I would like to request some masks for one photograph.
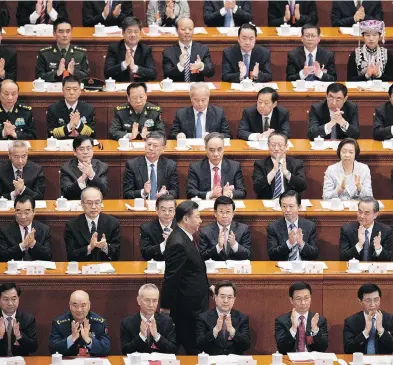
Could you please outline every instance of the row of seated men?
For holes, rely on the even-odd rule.
[[[227,0],[223,1],[203,1],[204,22],[208,27],[221,27],[238,26],[253,20],[252,5],[251,0],[239,1]],[[277,26],[286,23],[296,26],[301,26],[307,23],[317,24],[318,20],[316,1],[305,1],[299,0],[279,1],[269,0],[268,7],[268,26]],[[109,26],[116,25],[120,26],[125,17],[133,15],[132,1],[111,1],[83,1],[82,14],[83,26],[91,27],[99,23]],[[381,1],[356,0],[352,1],[340,1],[336,0],[332,2],[331,17],[332,26],[350,26],[359,21],[369,19],[383,20],[383,14]],[[68,18],[67,1],[18,1],[16,16],[18,27],[27,24],[38,24],[54,22],[58,17]],[[172,26],[183,16],[190,16],[190,9],[187,0],[150,0],[148,6],[146,17],[149,25],[155,23],[161,26]],[[3,27],[10,23],[10,17],[6,1],[1,1],[0,8],[0,23]],[[254,22],[256,17],[254,13]]]

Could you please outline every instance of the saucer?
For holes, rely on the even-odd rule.
[[[207,274],[211,274],[218,273],[218,270],[216,269],[213,271],[207,271],[206,270]]]
[[[19,275],[20,273],[20,271],[13,272],[9,272],[7,269],[4,273],[4,274],[11,275]]]
[[[309,90],[306,88],[302,89],[298,88],[294,87],[296,88],[293,88],[293,91],[298,92],[306,92]]]
[[[47,147],[44,147],[44,150],[47,151],[59,151],[60,149],[60,147],[56,147],[55,149],[51,149]]]
[[[63,212],[68,211],[72,210],[70,209],[72,208],[68,207],[64,209],[60,209],[56,207],[55,206],[55,211]]]
[[[46,92],[47,91],[46,88],[41,90],[33,88],[32,91],[35,92]]]
[[[345,272],[347,273],[356,274],[362,273],[362,270],[358,270],[354,271],[354,270],[349,271],[348,268]]]
[[[293,274],[304,273],[305,271],[304,269],[298,270],[293,270],[291,269],[287,271],[290,271],[288,272],[292,274],[293,272]]]
[[[342,204],[341,203],[340,207],[336,208],[338,209],[332,209],[334,208],[330,207],[330,210],[335,211],[343,211],[344,209],[344,205]]]
[[[117,147],[117,150],[122,151],[129,151],[132,149],[130,148],[125,149],[118,147]]]
[[[149,274],[160,274],[160,270],[159,269],[155,270],[150,270],[146,269],[145,268],[144,273]]]
[[[76,272],[71,272],[67,270],[65,273],[70,275],[74,275],[81,274],[81,270],[79,270]]]
[[[101,35],[99,34],[93,33],[93,36],[96,37],[107,37],[107,33],[106,35],[105,33]]]
[[[116,92],[117,91],[116,88],[112,90],[108,90],[104,87],[103,86],[103,91],[106,92]]]
[[[187,151],[192,149],[192,148],[191,146],[188,146],[184,147],[175,147],[174,150],[179,151]]]
[[[134,211],[146,211],[147,209],[147,207],[140,208],[136,208],[132,206],[130,206],[131,210]]]

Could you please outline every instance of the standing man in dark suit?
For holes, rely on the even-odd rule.
[[[257,141],[262,138],[268,138],[271,133],[276,131],[288,137],[289,138],[290,133],[289,114],[288,110],[283,107],[277,105],[279,96],[276,90],[270,87],[265,87],[258,91],[256,105],[247,108],[243,110],[242,118],[238,127],[238,138],[240,139],[252,141]]]
[[[238,27],[245,23],[252,22],[251,2],[250,0],[240,1],[225,0],[223,1],[211,1],[205,0],[203,9],[204,13],[204,21],[207,27]]]
[[[190,90],[190,96],[192,107],[185,107],[177,110],[172,128],[169,135],[169,139],[184,138],[202,138],[206,133],[217,132],[222,134],[226,138],[232,138],[227,119],[223,108],[209,104],[210,92],[208,85],[203,82],[196,82],[191,85]]]
[[[342,226],[340,232],[340,260],[347,261],[353,258],[363,261],[392,261],[392,228],[384,224],[375,221],[378,215],[379,209],[379,202],[372,197],[359,198],[357,217],[358,222],[347,223]]]
[[[46,121],[47,124],[48,138],[53,136],[58,139],[65,139],[74,138],[80,135],[82,135],[94,137],[96,124],[96,112],[94,107],[90,104],[79,100],[81,93],[81,84],[79,79],[73,75],[69,75],[62,80],[62,89],[64,100],[58,101],[48,107]]]
[[[64,239],[66,246],[68,261],[115,261],[119,259],[120,253],[120,225],[118,219],[106,214],[101,213],[103,196],[99,189],[95,187],[88,187],[82,191],[81,199],[81,203],[84,213],[79,215],[66,223],[64,235]]]
[[[288,53],[287,66],[286,72],[287,76],[287,81],[303,80],[310,81],[336,81],[337,77],[334,57],[334,53],[327,49],[328,48],[319,47],[320,37],[320,30],[319,26],[310,24],[304,24],[301,29],[303,46],[298,47]]]
[[[178,199],[179,191],[178,176],[177,171],[176,162],[165,157],[161,156],[165,149],[166,143],[166,137],[162,134],[158,132],[152,132],[147,135],[145,142],[145,156],[137,157],[127,161],[125,168],[123,179],[123,195],[124,199],[130,199],[141,198],[155,200],[160,196],[165,194],[169,194]]]
[[[312,105],[309,114],[308,137],[311,140],[319,136],[329,139],[343,139],[347,137],[357,139],[360,135],[358,109],[357,104],[347,100],[348,98],[348,89],[344,84],[338,83],[331,83],[327,89],[327,97],[325,101],[322,101]]]
[[[299,217],[298,213],[301,206],[301,199],[300,194],[293,190],[288,190],[280,195],[279,200],[284,217],[277,220],[269,224],[267,228],[267,247],[269,259],[273,261],[313,260],[317,259],[319,252],[316,242],[316,227],[315,223],[309,220]]]
[[[54,22],[59,18],[63,18],[68,19],[68,15],[66,7],[66,1],[41,0],[35,1],[30,0],[26,1],[25,0],[21,1],[18,1],[18,4],[16,14],[18,28],[27,24],[50,24]]]
[[[36,260],[51,261],[51,253],[50,228],[46,225],[34,219],[35,213],[35,199],[25,194],[16,197],[14,202],[15,216],[15,220],[8,225],[0,229],[0,261],[5,262],[13,260],[18,260],[29,261]]]
[[[164,254],[165,260],[165,267],[164,280],[162,286],[161,307],[160,312],[170,314],[176,326],[176,336],[178,345],[183,345],[187,355],[195,355],[199,352],[196,347],[196,321],[199,315],[208,309],[209,295],[209,286],[207,277],[205,264],[193,239],[193,234],[197,232],[202,221],[201,221],[197,203],[192,201],[184,201],[177,206],[175,216],[178,227],[172,232],[167,241],[167,246]]]
[[[367,355],[378,355],[391,354],[393,351],[393,339],[392,335],[393,327],[393,320],[392,315],[380,309],[382,293],[380,288],[375,284],[363,284],[358,291],[358,302],[363,310],[345,319],[343,333],[344,351],[347,355],[356,352],[361,352]]]
[[[243,199],[246,195],[246,191],[240,163],[235,161],[224,158],[224,137],[220,134],[216,132],[212,132],[205,137],[205,149],[208,157],[200,161],[192,162],[189,167],[187,187],[187,197],[190,199],[196,196],[207,200],[217,198],[222,195],[230,197],[234,199]]]
[[[176,205],[176,201],[172,195],[164,194],[157,198],[156,205],[157,218],[140,226],[140,248],[143,259],[147,261],[152,259],[158,261],[164,261],[164,253],[166,246],[167,240],[172,231],[177,227],[175,219],[174,221]]]
[[[316,313],[310,312],[312,290],[310,284],[303,282],[296,282],[289,287],[289,301],[293,307],[292,311],[281,316],[275,319],[275,337],[278,351],[285,355],[289,352],[313,352],[311,351],[326,352],[328,345],[328,330],[326,318]]]
[[[226,82],[239,83],[244,79],[249,78],[256,82],[267,82],[272,80],[270,57],[270,51],[266,48],[256,44],[257,33],[257,29],[253,24],[245,23],[238,29],[238,44],[228,48],[224,49],[222,64],[222,81]]]
[[[273,131],[268,138],[268,145],[270,156],[263,160],[256,160],[254,163],[254,169],[252,178],[254,191],[256,192],[258,199],[276,199],[285,191],[290,190],[294,190],[299,193],[305,191],[307,187],[303,160],[297,159],[286,155],[288,143],[288,138],[284,135]]]
[[[138,314],[124,318],[121,322],[120,329],[120,335],[122,354],[129,354],[134,352],[147,353],[155,352],[172,354],[177,352],[175,325],[169,316],[156,312],[159,301],[159,291],[156,285],[148,283],[143,285],[139,290],[137,300],[140,310]]]
[[[236,298],[237,289],[232,282],[225,280],[218,283],[215,287],[215,296],[214,296],[216,307],[205,312],[199,315],[197,319],[197,348],[202,351],[212,356],[217,355],[227,355],[232,354],[243,355],[250,347],[250,340],[249,321],[248,316],[233,308]]]
[[[45,185],[45,179],[42,167],[34,162],[28,160],[28,149],[27,144],[23,141],[13,141],[13,143],[9,145],[9,160],[7,160],[0,162],[0,195],[7,199],[14,200],[17,196],[27,194],[36,200],[40,200],[44,199]]]
[[[130,82],[136,80],[142,82],[155,80],[156,76],[156,70],[151,47],[140,42],[142,30],[142,24],[139,19],[132,17],[128,17],[121,23],[123,40],[109,45],[107,54],[105,60],[104,70],[105,78],[111,77],[118,82]]]
[[[78,136],[73,140],[74,158],[66,162],[61,166],[60,177],[60,181],[61,195],[65,198],[71,200],[80,200],[81,192],[87,187],[97,187],[105,197],[109,189],[108,188],[107,174],[108,172],[108,165],[105,163],[93,158],[93,139],[87,136]]]
[[[312,24],[316,25],[318,22],[318,16],[317,12],[316,1],[310,0],[297,0],[281,1],[269,0],[268,5],[268,27],[278,27],[285,23],[289,24],[295,27],[300,27],[306,24]]]
[[[0,356],[4,357],[19,356],[27,356],[35,352],[36,352],[38,345],[36,333],[36,328],[35,317],[30,314],[22,312],[18,310],[19,304],[19,298],[21,294],[21,289],[14,283],[3,283],[0,287],[0,307],[2,311],[2,315],[0,318]]]
[[[381,141],[393,138],[393,85],[390,85],[388,92],[389,100],[375,109],[373,125],[373,139]]]
[[[219,196],[214,203],[214,213],[216,221],[201,228],[199,232],[199,242],[198,240],[199,249],[204,260],[212,259],[217,261],[236,260],[251,260],[251,236],[249,228],[246,224],[240,223],[234,220],[235,204],[233,200],[226,196]]]
[[[133,16],[132,5],[132,1],[99,0],[97,1],[83,1],[82,14],[83,27],[93,27],[100,23],[106,26],[120,26],[125,18]]]
[[[1,46],[0,49],[0,82],[6,79],[10,79],[16,82],[17,76],[17,55],[15,51]],[[2,33],[2,26],[0,26],[0,44],[3,38]]]
[[[184,18],[179,19],[175,25],[177,29],[179,39],[178,43],[171,46],[163,52],[163,68],[164,78],[170,78],[178,82],[191,82],[204,81],[205,77],[212,77],[215,71],[213,63],[207,46],[197,42],[193,41],[194,23],[190,18]]]
[[[332,27],[350,27],[354,24],[364,20],[383,20],[382,1],[366,0],[357,0],[356,3],[352,1],[333,0],[331,14],[331,19]]]

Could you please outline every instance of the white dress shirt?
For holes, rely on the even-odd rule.
[[[145,322],[150,322],[153,318],[154,320],[154,315],[148,319],[146,317],[145,318],[141,312],[140,311],[141,320]],[[156,337],[154,337],[155,342],[157,342],[159,341],[161,336],[158,332],[158,330],[157,329],[157,333]],[[140,331],[139,335],[141,339],[145,342],[147,341],[147,337],[143,336],[141,332]]]
[[[8,322],[7,318],[10,317],[12,318],[11,324],[13,329],[14,320],[16,319],[16,311],[11,315],[6,315],[3,310],[2,313],[2,315],[4,320],[5,328],[5,329],[7,332]]]
[[[235,25],[234,19],[233,18],[233,14],[237,14],[236,13],[238,9],[238,5],[235,5],[233,9],[228,9],[231,15],[231,18],[230,27],[234,27]],[[220,15],[224,17],[227,12],[227,10],[224,5],[220,10]],[[232,0],[234,1],[236,0]],[[225,3],[225,0],[224,1]]]
[[[145,157],[146,162],[148,171],[148,176],[149,180],[151,180],[150,175],[151,177],[151,164],[155,165],[154,166],[155,171],[156,175],[156,180],[158,184],[158,172],[157,168],[158,164],[158,160],[154,162],[151,162]],[[141,195],[144,199],[148,198],[150,194],[146,194],[144,191],[144,189],[141,189]],[[158,185],[157,187],[157,193],[159,192]]]
[[[15,181],[16,179],[16,174],[17,170],[20,170],[22,173],[22,177],[23,175],[23,168],[19,169],[17,168],[13,165],[12,164],[14,175]],[[15,190],[11,192],[10,195],[11,200],[15,200]],[[25,185],[23,188],[23,189],[20,194],[21,194],[25,191],[26,187]]]
[[[374,226],[374,221],[370,227],[365,230],[368,231],[369,245],[369,247],[373,246],[373,242],[371,240],[372,231]],[[382,251],[383,248],[382,245],[381,246],[379,249],[375,249],[375,253],[377,257],[379,256]],[[361,252],[364,246],[362,247],[361,248],[358,242],[355,246],[359,254]]]
[[[25,227],[24,227],[20,225],[19,224],[19,228],[21,233],[22,241],[24,240],[25,236]],[[26,248],[26,249],[22,247],[22,243],[20,243],[19,246],[22,252],[26,250],[28,250],[29,247]],[[27,225],[28,231],[29,234],[32,230],[32,225],[31,223],[28,227]]]
[[[295,229],[298,229],[298,217],[293,223],[289,221],[285,218],[285,220],[287,227],[288,233],[290,230],[290,225],[293,224],[295,225]],[[301,260],[300,253],[304,246],[304,241],[302,246],[297,242],[296,241],[296,246],[297,244],[299,248],[298,253],[296,260]],[[287,245],[290,250],[294,247],[289,242],[289,238],[286,242]]]
[[[311,52],[306,49],[304,46],[304,50],[306,57],[305,66],[308,66],[308,62],[309,54],[311,53],[312,55],[313,62],[315,62],[316,61],[317,47]],[[320,73],[317,75],[315,74],[316,77],[320,79],[321,79],[323,75],[323,71],[322,70],[324,67],[324,65],[320,65],[321,67]],[[303,68],[301,71],[300,69],[299,75],[302,80],[304,80],[307,76],[304,75]]]
[[[308,316],[309,312],[308,312],[304,314],[300,314],[296,312],[295,311],[295,316],[296,320],[298,323],[299,326],[300,324],[300,316],[303,315],[304,317],[304,325],[306,330],[307,330],[307,326]],[[294,332],[291,327],[290,332],[293,338],[295,338],[298,331]],[[319,330],[315,332],[311,332],[311,335],[314,336],[319,332]],[[305,347],[305,352],[308,352],[307,345],[307,343]]]
[[[384,332],[384,327],[381,333],[378,333],[377,329],[376,332],[377,332],[379,337],[381,337],[382,336]],[[365,338],[367,339],[369,338],[369,334],[367,335],[366,336],[365,331],[362,332]],[[366,322],[367,320],[368,315],[364,312],[363,312],[365,319]],[[376,314],[372,317],[376,319]],[[376,320],[375,322],[375,329],[376,327]]]
[[[52,2],[52,9],[48,14],[52,22],[56,21],[58,16],[58,12],[54,9]],[[36,23],[40,16],[40,14],[39,14],[34,10],[35,11],[31,14],[30,15],[29,19],[31,24],[36,24]],[[47,0],[44,0],[45,14],[46,12]]]
[[[72,112],[75,112],[78,102],[78,101],[72,105],[70,105],[66,100],[65,103],[67,107],[68,111],[71,107],[72,108]],[[70,124],[72,123],[68,123],[67,126],[68,132],[71,132],[71,129]],[[81,127],[80,126],[81,121],[79,119],[79,122],[77,126],[75,127],[77,128]]]
[[[98,231],[98,226],[99,214],[93,221],[92,219],[88,217],[85,214],[85,216],[88,226],[90,233],[92,228],[92,223],[94,220],[95,223],[97,233]],[[107,245],[104,247],[100,249],[106,254],[108,254],[108,246]],[[87,255],[90,255],[91,253],[92,252],[88,250]]]
[[[211,191],[207,192],[205,200],[210,200],[211,198],[211,194],[213,190],[214,186],[214,178],[215,172],[213,169],[214,167],[218,167],[218,171],[217,172],[221,180],[221,171],[222,161],[216,166],[211,163],[209,159],[210,174],[211,176]],[[221,182],[220,180],[220,184],[221,186]]]
[[[269,129],[270,127],[272,115],[274,108],[273,108],[271,112],[267,116],[261,115],[262,131],[264,126],[265,120],[266,116],[268,119]],[[249,141],[258,141],[258,135],[261,133],[251,133],[248,138]]]
[[[218,255],[224,248],[225,250],[226,245],[229,244],[228,241],[226,242],[224,242],[224,244],[223,248],[220,248],[218,243],[217,242],[216,248]],[[237,241],[235,241],[235,245],[232,247],[231,247],[234,252],[236,253],[238,250],[239,245]],[[226,227],[227,231],[227,238],[229,239],[230,230],[230,226],[228,226]],[[223,225],[222,227],[217,221],[218,228],[220,233],[222,229],[224,229]]]

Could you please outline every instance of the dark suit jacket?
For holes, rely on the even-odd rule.
[[[2,58],[5,60],[5,64],[4,68],[5,70],[5,74],[4,79],[11,79],[15,81],[17,80],[17,55],[15,51],[4,47],[5,46],[1,46],[0,49],[0,58]]]
[[[7,226],[0,228],[0,261],[5,262],[12,260],[22,260],[25,255],[25,251],[22,252],[19,245],[23,240],[20,230],[19,225],[16,221],[13,221]],[[51,253],[50,229],[47,225],[35,220],[34,220],[31,227],[36,230],[35,235],[36,244],[33,248],[29,248],[28,250],[33,260],[38,260],[51,261]]]
[[[29,160],[28,160],[23,170],[22,178],[23,178],[25,186],[26,187],[23,194],[27,194],[31,196],[36,200],[40,200],[44,199],[45,186],[45,179],[42,167],[39,165]],[[4,198],[11,199],[10,194],[14,189],[13,180],[15,180],[15,175],[13,169],[12,164],[10,160],[0,161],[0,196],[3,196]]]
[[[236,331],[233,339],[227,330],[225,339],[221,330],[215,339],[213,333],[213,329],[216,325],[218,317],[217,309],[215,308],[207,311],[199,315],[197,319],[196,328],[197,346],[198,350],[202,351],[212,356],[217,355],[227,355],[232,354],[243,355],[250,347],[250,343],[251,337],[249,327],[249,320],[247,316],[239,311],[234,309],[230,312],[232,324]]]
[[[186,107],[177,110],[176,113],[172,128],[169,135],[169,139],[176,139],[178,133],[185,133],[186,138],[196,138],[196,131],[195,129],[196,121],[193,107]],[[226,118],[224,108],[212,105],[209,105],[206,112],[206,132],[210,133],[213,132],[218,132],[222,134],[227,138],[232,138],[228,122]]]
[[[349,354],[356,352],[361,352],[365,354],[367,353],[367,347],[368,339],[364,338],[363,332],[365,328],[365,321],[364,312],[361,311],[345,319],[343,332],[344,346],[344,353]],[[376,330],[375,335],[375,346],[376,354],[381,354],[379,355],[387,354],[391,355],[393,351],[393,339],[392,335],[393,327],[393,322],[392,315],[384,311],[382,311],[383,316],[382,325],[385,331],[380,337]]]
[[[274,178],[269,186],[267,176],[273,168],[273,163],[270,156],[263,160],[256,160],[254,163],[254,169],[252,178],[254,190],[256,192],[258,199],[272,199],[274,191],[275,183]],[[291,177],[289,183],[285,177],[283,178],[285,191],[290,190],[294,190],[300,193],[306,190],[307,186],[304,170],[304,165],[303,160],[297,159],[290,156],[286,156],[287,170],[291,173]]]
[[[288,228],[284,217],[270,223],[267,228],[267,246],[269,259],[273,261],[287,261],[289,256],[290,251],[286,243],[288,239]],[[316,244],[316,226],[312,221],[299,217],[298,220],[298,228],[302,228],[303,238],[305,244],[300,253],[301,260],[314,260],[318,258],[319,250]]]
[[[2,27],[6,27],[9,26],[10,18],[9,10],[7,5],[7,1],[1,1],[0,4],[0,24]]]
[[[88,226],[85,214],[81,214],[66,223],[64,235],[64,239],[66,246],[68,261],[115,261],[119,259],[120,253],[120,225],[118,219],[112,216],[102,213],[100,213],[97,227],[98,239],[100,241],[104,233],[108,244],[108,256],[100,248],[94,248],[89,256],[87,253],[87,246],[89,245],[91,238],[90,230]]]
[[[291,19],[288,23],[296,27],[300,27],[305,24],[318,24],[318,16],[317,12],[316,1],[307,0],[305,1],[300,0],[295,3],[299,4],[300,10],[301,15],[299,20],[295,20],[294,25]],[[268,27],[274,27],[272,26],[278,27],[284,23],[285,8],[288,3],[287,1],[281,1],[269,0],[268,5]]]
[[[211,172],[208,158],[204,158],[203,160],[190,163],[188,175],[187,190],[187,198],[190,199],[197,196],[205,200],[207,192],[211,191]],[[239,162],[223,158],[221,168],[221,184],[223,188],[227,182],[231,185],[234,185],[233,195],[233,199],[242,199],[246,197],[246,191],[241,166]]]
[[[139,42],[134,55],[134,61],[138,68],[138,73],[134,75],[134,80],[131,80],[129,67],[122,72],[121,63],[125,60],[126,50],[124,39],[116,43],[113,43],[108,46],[108,51],[105,59],[104,72],[105,78],[111,77],[118,82],[127,82],[134,81],[143,82],[155,80],[156,76],[156,70],[154,60],[152,54],[152,50],[151,46],[143,44]]]
[[[373,139],[380,141],[393,138],[393,134],[391,132],[391,127],[393,124],[393,107],[392,102],[388,101],[383,104],[379,106],[375,110],[373,125]]]
[[[300,79],[299,73],[304,67],[306,60],[306,56],[303,45],[289,52],[287,57],[286,80],[289,81],[294,81]],[[322,69],[322,67],[328,71],[324,72],[321,79],[316,79],[322,81],[336,81],[337,77],[334,57],[334,53],[326,48],[321,47],[317,46],[316,60],[320,65]]]
[[[82,15],[83,27],[93,27],[97,24],[100,23],[106,26],[112,26],[116,25],[120,27],[124,19],[127,17],[133,16],[132,5],[132,1],[112,1],[112,8],[108,16],[105,20],[102,16],[103,11],[105,6],[105,1],[99,0],[101,1],[83,1]],[[118,4],[121,4],[121,10],[120,14],[117,18],[113,17],[112,13],[115,8]]]
[[[127,161],[123,178],[123,195],[124,199],[130,199],[141,198],[141,191],[144,187],[144,183],[149,180],[147,166],[145,156],[140,156]],[[157,193],[160,189],[164,185],[168,191],[173,197],[178,198],[179,194],[179,186],[176,166],[176,162],[165,157],[161,156],[158,161],[156,175],[157,173]]]
[[[319,136],[329,139],[331,134],[326,135],[325,132],[324,125],[330,121],[330,113],[326,100],[312,105],[309,114],[308,139],[312,140]],[[352,138],[357,139],[360,135],[359,124],[358,107],[356,103],[347,100],[344,104],[341,110],[344,112],[343,117],[350,125],[345,133],[337,123],[333,128],[336,128],[336,133],[337,139]]]
[[[333,0],[332,8],[331,13],[331,21],[332,27],[351,27],[354,23],[354,19],[353,17],[356,11],[355,3],[352,1]],[[383,13],[382,8],[381,1],[367,0],[363,0],[362,5],[365,11],[365,16],[364,20],[370,20],[374,19],[379,20],[383,20]]]
[[[217,251],[216,246],[218,242],[219,232],[219,228],[216,221],[201,228],[199,232],[199,242],[198,240],[199,249],[204,260],[212,259],[216,261],[237,260],[251,260],[251,234],[248,225],[233,220],[229,229],[235,234],[236,240],[238,243],[238,250],[236,253],[230,248],[228,255],[223,248],[219,254]]]
[[[80,188],[78,184],[78,178],[83,174],[78,168],[78,160],[76,157],[66,162],[61,166],[60,175],[60,181],[61,195],[65,198],[71,200],[80,200],[82,190]],[[96,176],[91,180],[86,178],[86,187],[97,187],[102,193],[105,196],[109,190],[108,187],[107,175],[108,171],[108,166],[107,164],[96,159],[91,159],[92,166]]]
[[[239,61],[243,61],[243,58],[240,47],[238,44],[231,47],[224,49],[222,63],[222,81],[226,82],[239,83],[240,81],[240,73],[238,65]],[[251,73],[255,65],[255,63],[259,62],[259,73],[256,82],[265,82],[273,80],[272,79],[270,57],[270,51],[266,48],[256,44],[251,53],[249,68],[250,73]],[[245,76],[250,77],[250,75]]]
[[[204,21],[207,27],[224,27],[225,21],[225,17],[221,15],[220,11],[224,6],[224,1],[209,1],[205,0],[203,9],[204,13]],[[235,2],[238,7],[236,13],[233,13],[233,19],[236,27],[238,27],[245,23],[251,22],[252,20],[251,1],[248,0],[244,1],[239,1],[239,0]]]
[[[164,241],[163,236],[163,232],[158,218],[153,220],[145,223],[140,226],[140,244],[141,254],[144,260],[148,261],[152,259],[159,261],[164,261],[164,256],[162,252],[161,254],[160,244]],[[174,219],[170,227],[174,230],[177,226],[176,221]]]
[[[12,356],[27,356],[35,352],[36,352],[38,345],[36,333],[36,327],[35,318],[32,314],[25,313],[18,310],[17,309],[15,317],[20,326],[20,330],[22,338],[17,341],[13,331],[11,338]],[[8,356],[8,345],[7,343],[8,339],[6,331],[5,334],[0,341],[0,356],[4,357]]]
[[[204,64],[204,70],[198,73],[191,73],[190,78],[192,82],[204,81],[205,77],[211,77],[214,75],[215,71],[214,65],[208,48],[206,45],[193,41],[192,42],[191,52],[190,59],[190,63],[195,63],[198,54],[201,60]],[[177,66],[181,53],[181,49],[178,42],[163,51],[163,68],[164,78],[170,78],[176,82],[184,82],[184,71],[180,72]]]
[[[369,255],[368,261],[391,261],[392,257],[392,228],[384,224],[374,221],[374,224],[370,240]],[[359,254],[355,246],[358,241],[358,236],[359,222],[353,222],[342,225],[340,232],[340,260],[347,261],[354,258],[362,261],[363,253],[362,249]],[[379,256],[376,256],[373,243],[374,237],[378,235],[381,231],[382,238],[381,240],[382,250]]]
[[[122,354],[129,354],[134,352],[147,353],[157,352],[162,353],[176,353],[177,351],[175,327],[173,320],[169,316],[157,313],[154,316],[157,325],[157,329],[161,336],[158,342],[156,342],[151,334],[145,343],[139,335],[141,322],[141,315],[139,313],[132,316],[128,316],[121,321],[120,330],[120,335]]]
[[[297,352],[298,334],[293,339],[290,329],[292,325],[291,320],[291,311],[275,319],[275,335],[277,348],[280,353],[285,355],[289,352]],[[328,346],[328,331],[326,318],[320,315],[318,323],[319,330],[317,335],[313,336],[312,339],[313,343],[309,344],[306,340],[307,351],[310,352],[312,351],[325,352]],[[311,320],[315,314],[311,310],[308,314],[306,328],[306,337],[311,336]]]
[[[187,234],[178,226],[168,238],[164,254],[165,262],[165,267],[164,280],[162,284],[160,307],[166,309],[171,309],[171,318],[192,318],[196,319],[198,315],[208,309],[209,293],[209,286],[206,271],[206,267],[198,249],[195,247],[194,242],[190,240]]]
[[[32,0],[27,1],[23,0],[24,1],[18,1],[16,16],[17,22],[18,27],[23,26],[26,24],[30,24],[30,15],[35,11],[36,1],[30,1]],[[53,3],[53,8],[58,12],[58,18],[64,18],[68,19],[68,15],[66,7],[66,1],[58,1],[54,0]],[[48,14],[45,12],[45,23],[48,24],[52,22]]]
[[[264,122],[263,117],[258,111],[256,106],[252,106],[243,110],[242,118],[239,124],[238,129],[238,139],[248,140],[250,134],[255,133],[263,133],[263,128]],[[276,106],[273,110],[272,116],[270,122],[270,128],[285,135],[289,138],[290,136],[290,131],[289,114],[288,110],[280,106]]]

